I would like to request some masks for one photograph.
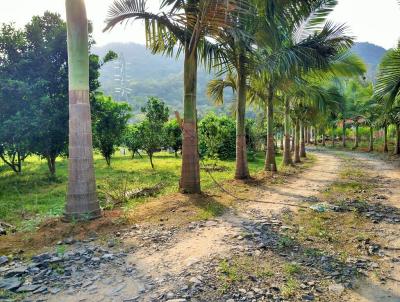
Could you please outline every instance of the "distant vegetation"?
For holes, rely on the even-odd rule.
[[[100,81],[105,94],[113,96],[117,100],[124,100],[130,103],[133,109],[134,119],[140,114],[140,109],[145,103],[148,96],[157,96],[163,98],[173,111],[177,110],[182,112],[183,106],[182,100],[183,70],[183,59],[158,55],[154,55],[143,45],[132,43],[113,43],[100,47],[97,46],[93,47],[93,52],[101,57],[111,50],[123,55],[126,62],[126,76],[127,80],[126,87],[131,90],[128,96],[121,98],[119,93],[116,93],[116,88],[121,87],[115,77],[120,74],[119,63],[117,62],[103,66],[101,70]],[[214,77],[208,74],[205,70],[200,69],[198,76],[198,108],[200,117],[208,111],[221,112],[229,114],[234,110],[233,105],[233,95],[227,90],[226,100],[225,104],[217,107],[211,102],[206,93],[208,81]],[[361,42],[353,44],[352,51],[361,57],[368,66],[368,71],[367,76],[369,80],[374,80],[377,72],[378,65],[386,50],[383,48],[370,43]]]

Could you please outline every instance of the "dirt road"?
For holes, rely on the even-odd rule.
[[[210,280],[206,278],[216,268],[215,259],[241,253],[258,256],[261,249],[252,250],[242,242],[252,222],[274,225],[274,217],[283,211],[287,211],[288,207],[279,203],[288,203],[299,204],[311,199],[338,179],[343,160],[355,160],[360,162],[363,170],[382,180],[381,192],[389,197],[385,202],[394,207],[400,207],[400,173],[391,165],[376,158],[354,153],[348,154],[314,150],[317,160],[313,167],[298,175],[291,177],[284,184],[272,185],[261,185],[250,188],[251,192],[261,202],[246,202],[213,221],[193,223],[185,227],[171,231],[165,230],[156,230],[145,238],[154,238],[151,244],[139,244],[138,237],[144,238],[141,229],[133,229],[123,234],[121,246],[133,247],[126,255],[124,262],[116,268],[111,263],[102,266],[93,274],[83,272],[89,282],[84,286],[72,286],[67,290],[63,289],[52,294],[42,295],[43,301],[207,301],[192,297],[193,292],[199,293],[206,290],[204,286]],[[360,280],[354,290],[349,289],[343,292],[341,287],[336,288],[334,293],[339,300],[326,300],[325,296],[303,295],[302,301],[343,301],[362,302],[366,301],[383,302],[400,301],[400,262],[391,262],[400,258],[399,224],[391,224],[390,226],[382,225],[385,230],[382,234],[386,244],[386,253],[383,260],[390,264],[391,270],[390,279],[386,279],[384,283],[368,278]],[[249,292],[243,291],[249,297],[241,301],[275,301],[272,294],[262,294],[263,299],[255,300],[250,296],[257,293],[257,288]],[[233,298],[227,299],[222,295],[214,301],[239,301]],[[253,227],[250,231],[259,236],[264,236]],[[299,208],[289,207],[295,213]],[[263,201],[276,202],[276,204],[263,203]],[[207,284],[208,288],[213,285]]]

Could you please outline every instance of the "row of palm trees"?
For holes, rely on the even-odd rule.
[[[179,186],[183,193],[201,193],[198,145],[196,99],[197,89],[197,69],[199,64],[204,64],[209,70],[213,69],[220,78],[211,82],[209,88],[210,95],[217,101],[223,101],[223,88],[230,87],[236,91],[236,179],[245,179],[250,177],[247,161],[245,126],[246,107],[249,102],[257,104],[264,109],[267,121],[267,148],[265,169],[276,171],[273,124],[274,120],[274,104],[279,103],[285,104],[285,141],[284,164],[288,165],[292,163],[289,147],[290,127],[294,125],[296,135],[295,162],[300,161],[300,155],[305,155],[304,143],[304,115],[314,108],[322,109],[334,96],[329,89],[322,88],[318,82],[332,77],[364,72],[364,66],[348,52],[354,40],[345,33],[346,27],[325,21],[337,3],[337,0],[250,0],[162,0],[159,13],[148,12],[145,0],[115,0],[109,9],[105,31],[132,20],[144,20],[147,46],[152,52],[172,56],[184,55],[184,96],[182,168]],[[96,202],[87,82],[87,23],[83,0],[66,0],[67,13],[70,84],[70,148],[69,180],[66,213],[66,217],[81,217],[84,213],[92,218],[99,215],[99,208]],[[290,116],[291,109],[295,104],[297,116]]]

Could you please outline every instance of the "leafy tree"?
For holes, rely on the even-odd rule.
[[[228,159],[235,158],[235,152],[236,126],[234,120],[225,116],[218,117],[213,113],[208,113],[199,123],[199,128],[200,150],[201,154],[213,159]]]
[[[95,100],[92,105],[93,109],[93,123],[94,145],[104,157],[109,167],[111,163],[111,156],[116,152],[116,147],[123,142],[123,137],[130,115],[131,107],[126,103],[114,102],[111,97],[104,96],[103,94],[98,93],[95,98]]]
[[[154,97],[150,97],[145,107],[141,108],[146,117],[145,120],[138,125],[140,136],[142,143],[141,147],[145,150],[149,157],[152,168],[154,169],[153,158],[153,154],[159,150],[163,144],[165,138],[164,129],[165,131],[164,125],[168,120],[169,114],[169,110],[163,101],[159,99]]]
[[[156,152],[160,151],[160,147],[163,141],[163,128],[158,128],[158,126],[156,131],[153,124],[147,120],[144,120],[137,125],[139,133],[141,140],[141,148],[145,151],[149,158],[152,169],[154,169],[153,157]]]
[[[126,128],[122,139],[123,143],[128,149],[132,154],[132,158],[134,158],[135,153],[139,155],[141,158],[141,153],[140,155],[139,151],[142,147],[142,139],[139,128],[137,124],[131,124],[126,126]]]
[[[29,146],[30,142],[29,131],[30,127],[29,122],[29,100],[34,96],[33,92],[35,91],[31,83],[24,81],[24,77],[26,72],[25,68],[27,45],[24,31],[16,29],[13,24],[2,24],[0,31],[0,135],[0,158],[15,172],[20,173],[22,169],[22,163],[24,159],[29,153]]]
[[[29,71],[26,76],[26,79],[34,83],[39,83],[41,96],[31,100],[30,104],[32,129],[29,130],[32,140],[31,145],[31,151],[47,160],[50,174],[54,178],[56,171],[55,161],[57,157],[67,153],[68,131],[68,74],[67,31],[65,22],[61,19],[60,15],[47,12],[42,16],[34,16],[30,23],[26,24],[25,31],[28,49],[27,56],[27,67]]]
[[[8,165],[15,173],[21,173],[23,160],[29,155],[31,143],[30,128],[31,130],[29,100],[26,96],[33,96],[31,86],[23,82],[19,81],[10,80],[6,80],[0,81],[0,157],[6,165]],[[14,100],[12,102],[8,100]]]
[[[0,127],[0,142],[4,151],[2,157],[12,169],[17,171],[22,168],[22,160],[28,154],[36,154],[46,159],[51,175],[55,176],[56,169],[55,161],[58,156],[67,154],[68,130],[68,75],[67,34],[66,24],[58,14],[45,12],[43,16],[34,16],[23,30],[18,30],[12,25],[3,24],[0,29],[0,52],[4,58],[0,67],[0,75],[5,80],[0,83],[0,95],[1,123],[8,123],[7,127]],[[97,55],[90,55],[89,80],[92,98],[100,84],[98,80],[100,67],[115,57],[115,53],[110,51],[102,61]],[[13,131],[12,137],[7,133],[8,129],[18,129],[22,131]],[[19,150],[26,150],[21,154],[17,154]]]
[[[181,125],[179,125],[178,121],[174,119],[167,122],[165,126],[165,147],[170,148],[174,150],[175,156],[176,157],[177,157],[178,151],[182,150],[182,132]]]
[[[210,158],[223,160],[236,158],[236,123],[234,119],[226,116],[218,116],[214,113],[208,113],[199,123],[199,131],[200,153],[202,156],[206,156]],[[255,126],[254,120],[246,119],[245,123],[246,131],[246,145],[248,146],[248,150],[255,150],[257,141]]]

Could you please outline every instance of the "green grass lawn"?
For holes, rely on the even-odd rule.
[[[0,165],[0,220],[10,223],[22,230],[31,230],[47,217],[58,216],[62,214],[65,202],[67,178],[67,160],[60,158],[57,162],[57,180],[50,180],[46,161],[33,156],[26,159],[23,166],[23,171],[21,175],[17,175],[4,165]],[[105,160],[99,155],[95,154],[95,166],[99,198],[104,207],[105,196],[104,192],[124,192],[131,189],[147,187],[162,183],[164,187],[160,194],[166,194],[177,191],[180,172],[181,160],[166,152],[158,153],[154,156],[155,169],[152,170],[147,156],[131,158],[130,155],[120,155],[118,151],[111,163],[111,168],[107,167]],[[212,173],[216,180],[221,181],[234,178],[235,161],[231,161],[218,161],[218,165],[225,167],[224,171]],[[250,157],[249,167],[252,174],[263,170],[264,156],[262,152]],[[202,188],[205,192],[215,185],[210,176],[203,169],[201,174]],[[123,206],[127,210],[134,208],[138,203],[145,202],[145,198],[130,201]],[[277,164],[281,164],[281,156],[277,157]]]

